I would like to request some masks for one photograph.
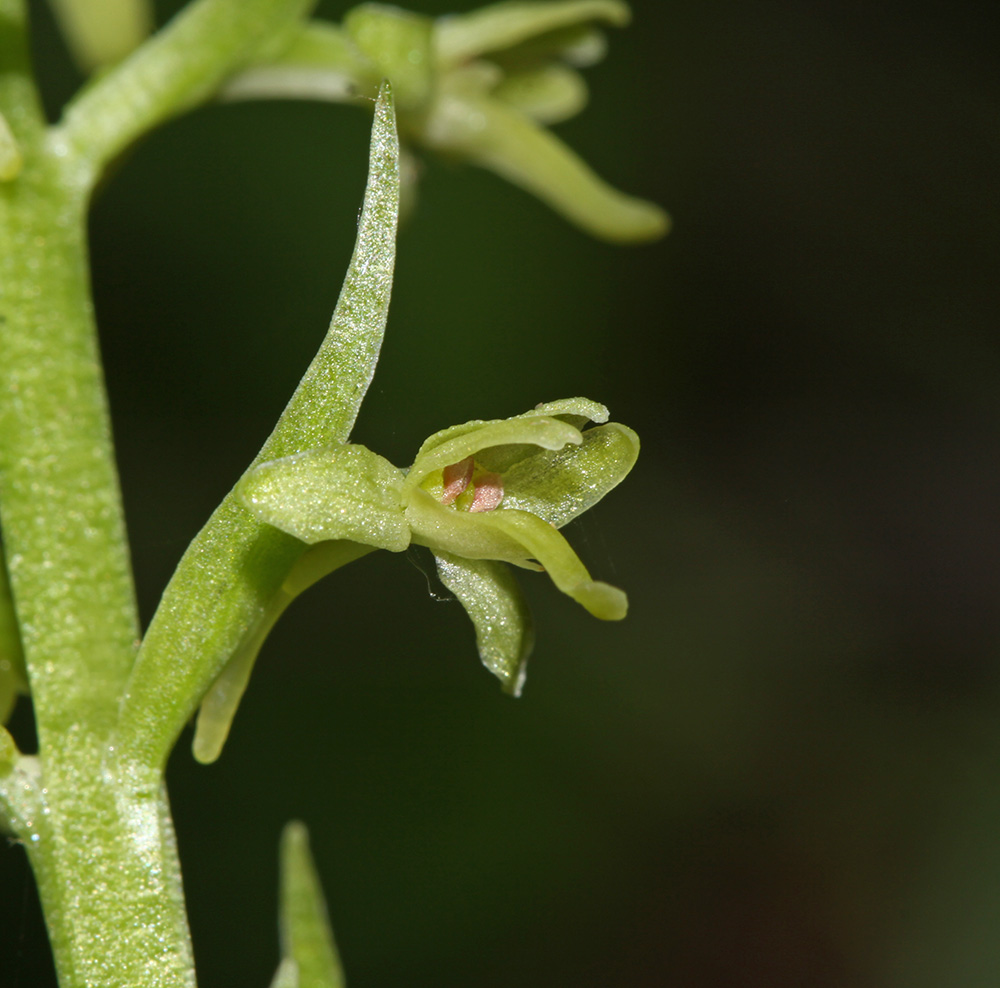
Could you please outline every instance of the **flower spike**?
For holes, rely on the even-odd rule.
[[[434,433],[422,446],[411,468],[405,474],[362,446],[323,447],[260,464],[245,477],[238,490],[244,505],[260,520],[319,548],[336,547],[337,565],[346,552],[354,558],[375,547],[401,552],[411,541],[433,550],[442,582],[456,595],[474,623],[481,660],[514,696],[519,693],[533,638],[529,612],[513,577],[501,564],[546,571],[556,586],[601,620],[621,620],[627,613],[627,598],[621,590],[593,578],[558,529],[597,502],[627,475],[640,449],[635,432],[622,425],[607,422],[607,408],[585,398],[550,402],[511,419],[469,422]],[[311,570],[309,577],[285,582],[288,600],[314,580]],[[586,429],[588,420],[604,423]]]

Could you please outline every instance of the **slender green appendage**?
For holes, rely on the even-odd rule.
[[[229,660],[267,624],[276,596],[307,547],[299,540],[257,520],[231,492],[192,543],[170,581],[148,631],[122,701],[118,742],[137,762],[151,768],[161,768],[180,731]],[[249,469],[263,461],[346,441],[373,375],[385,327],[393,272],[399,189],[398,148],[391,91],[385,86],[377,104],[372,135],[369,176],[354,254],[325,340],[267,442]]]
[[[327,913],[326,904],[310,851],[307,828],[301,823],[293,821],[286,826],[282,835],[280,849],[280,913],[279,924],[282,959],[271,988],[344,988],[344,977]]]
[[[106,164],[139,137],[166,120],[212,97],[223,81],[253,60],[277,55],[294,37],[298,22],[308,13],[316,0],[198,0],[182,10],[177,17],[121,63],[84,90],[67,105],[61,124],[52,130],[52,146],[76,164],[81,185],[91,184]]]
[[[68,47],[80,68],[86,72],[120,61],[141,43],[152,29],[153,15],[150,0],[49,0]]]
[[[207,765],[219,757],[263,643],[278,620],[294,599],[311,585],[343,566],[373,551],[373,547],[346,541],[328,541],[313,547],[300,556],[279,589],[266,604],[256,623],[248,628],[236,650],[206,694],[199,709],[192,749],[195,759]]]

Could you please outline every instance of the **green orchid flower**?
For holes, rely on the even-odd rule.
[[[514,696],[520,692],[533,637],[528,608],[506,564],[546,572],[558,588],[599,619],[619,620],[627,613],[627,598],[621,590],[592,578],[559,529],[602,498],[626,476],[637,458],[639,443],[633,430],[609,421],[606,407],[580,398],[547,403],[511,419],[469,422],[437,432],[422,445],[412,466],[405,472],[363,446],[348,444],[323,447],[260,464],[243,478],[238,493],[246,507],[260,520],[321,549],[324,554],[355,558],[374,547],[399,552],[416,543],[433,551],[442,582],[454,593],[473,621],[481,660]],[[312,582],[300,571],[289,577],[296,590]],[[300,565],[318,571],[308,552]]]
[[[370,104],[383,77],[393,81],[401,136],[411,145],[486,168],[530,192],[587,232],[615,243],[654,240],[667,232],[670,217],[655,204],[621,193],[600,179],[578,156],[546,128],[576,115],[587,103],[587,88],[579,69],[600,61],[606,47],[598,23],[623,26],[631,19],[628,6],[620,0],[553,0],[533,3],[513,0],[468,13],[434,19],[381,4],[364,4],[348,12],[341,27],[313,21],[274,60],[254,66],[231,79],[221,94],[225,98],[295,97]],[[403,167],[404,199],[412,200],[416,167]]]

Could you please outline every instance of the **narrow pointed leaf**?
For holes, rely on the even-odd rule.
[[[599,20],[619,26],[628,23],[630,15],[628,6],[619,0],[553,0],[549,2],[518,2],[492,4],[471,13],[440,18],[437,24],[436,45],[438,58],[443,65],[455,65],[483,54],[509,48],[533,37],[588,21]]]
[[[307,548],[302,542],[259,521],[241,504],[235,491],[228,495],[189,547],[167,587],[138,654],[121,704],[118,740],[123,753],[150,767],[163,764],[176,738],[209,687],[260,621]],[[367,184],[354,253],[326,338],[267,442],[251,466],[316,447],[345,442],[373,374],[383,336],[393,273],[399,188],[397,139],[391,89],[384,84],[375,109]]]
[[[442,583],[455,595],[473,622],[479,654],[483,664],[502,682],[504,691],[514,696],[520,695],[524,680],[527,661],[533,648],[534,634],[530,611],[514,576],[504,564],[488,560],[468,560],[446,553],[436,555],[438,573]]]
[[[616,422],[584,430],[582,444],[553,452],[543,451],[521,459],[504,471],[504,506],[529,512],[560,528],[598,502],[624,479],[635,464],[639,450],[639,440],[634,431]]]
[[[282,834],[280,853],[280,931],[283,957],[294,961],[298,971],[297,988],[344,988],[344,976],[327,914],[326,904],[310,851],[307,829],[301,822],[290,822]]]
[[[670,221],[667,214],[654,203],[619,192],[599,177],[559,139],[522,114],[496,99],[463,95],[441,97],[438,121],[428,126],[423,138],[427,146],[462,157],[494,172],[536,196],[566,218],[594,236],[613,242],[641,242],[657,239],[668,231]]]
[[[394,551],[402,551],[409,543],[409,531],[402,510],[402,472],[386,460],[362,446],[345,444],[318,448],[261,464],[248,472],[239,485],[239,493],[243,502],[258,519],[310,544],[322,541],[345,539]]]

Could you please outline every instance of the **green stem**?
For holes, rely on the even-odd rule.
[[[0,187],[0,428],[0,506],[8,568],[31,686],[39,739],[42,811],[18,826],[35,871],[62,988],[160,985],[180,988],[194,983],[179,871],[159,775],[137,773],[118,763],[108,743],[117,720],[117,705],[138,645],[138,625],[105,395],[89,292],[85,238],[85,195],[51,146],[36,139],[25,143],[25,167],[17,179]]]

